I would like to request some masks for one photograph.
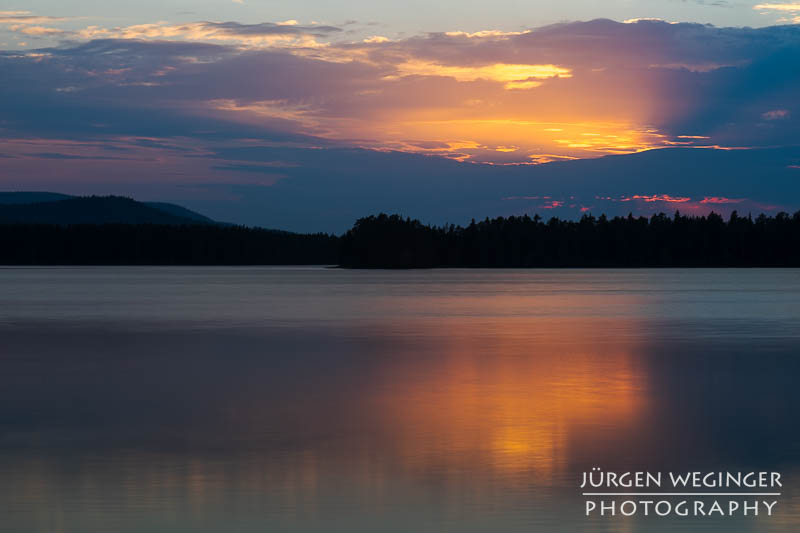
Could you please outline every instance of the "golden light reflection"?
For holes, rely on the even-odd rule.
[[[628,336],[609,336],[609,332],[630,326],[600,319],[505,318],[490,321],[452,320],[441,333],[448,341],[440,356],[393,368],[383,384],[384,388],[373,402],[397,434],[398,453],[411,469],[459,472],[468,467],[489,475],[518,476],[548,478],[566,471],[572,442],[589,442],[598,435],[634,425],[646,406],[645,393],[635,362],[637,344]]]

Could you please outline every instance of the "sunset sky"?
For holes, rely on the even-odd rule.
[[[46,190],[76,194],[125,194],[139,199],[173,201],[223,220],[294,230],[341,231],[359,216],[392,210],[438,223],[526,212],[560,215],[722,211],[769,212],[800,209],[800,3],[666,0],[436,2],[203,0],[107,1],[0,1],[0,186],[4,190]]]

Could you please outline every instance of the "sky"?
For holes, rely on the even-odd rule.
[[[575,217],[584,213],[729,212],[734,209],[754,213],[798,210],[800,200],[800,3],[667,0],[432,2],[344,1],[104,1],[0,0],[0,166],[0,190],[46,190],[76,194],[121,194],[144,200],[173,201],[224,221],[302,231],[343,231],[357,218],[380,211],[398,212],[436,223],[463,223],[472,218],[526,213]]]

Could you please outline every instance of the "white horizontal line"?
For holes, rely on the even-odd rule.
[[[736,493],[732,492],[721,493],[701,492],[675,492],[671,493],[657,492],[618,492],[614,493],[600,492],[583,492],[582,496],[781,496],[781,492],[773,493],[765,493],[743,492]]]

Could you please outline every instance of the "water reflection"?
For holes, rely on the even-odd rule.
[[[645,377],[635,368],[636,338],[607,335],[615,329],[606,319],[514,319],[498,320],[441,320],[436,327],[443,343],[434,351],[403,358],[390,358],[376,382],[375,391],[369,394],[372,406],[383,416],[384,422],[396,435],[398,452],[408,466],[430,473],[434,471],[446,476],[470,469],[472,474],[518,478],[517,482],[524,484],[534,480],[552,482],[553,476],[564,474],[570,437],[579,426],[583,433],[603,433],[610,428],[634,424],[646,402],[646,393],[641,388]],[[426,331],[419,324],[413,331]]]
[[[578,487],[580,472],[597,465],[618,469],[779,469],[788,485],[775,518],[743,521],[705,520],[683,522],[692,531],[794,531],[800,523],[800,495],[796,494],[800,433],[792,422],[799,414],[797,342],[800,334],[800,279],[794,271],[688,272],[506,272],[356,273],[300,270],[126,269],[96,271],[78,270],[0,271],[0,312],[0,510],[10,531],[533,531],[671,531],[676,525],[665,519],[584,519]]]

